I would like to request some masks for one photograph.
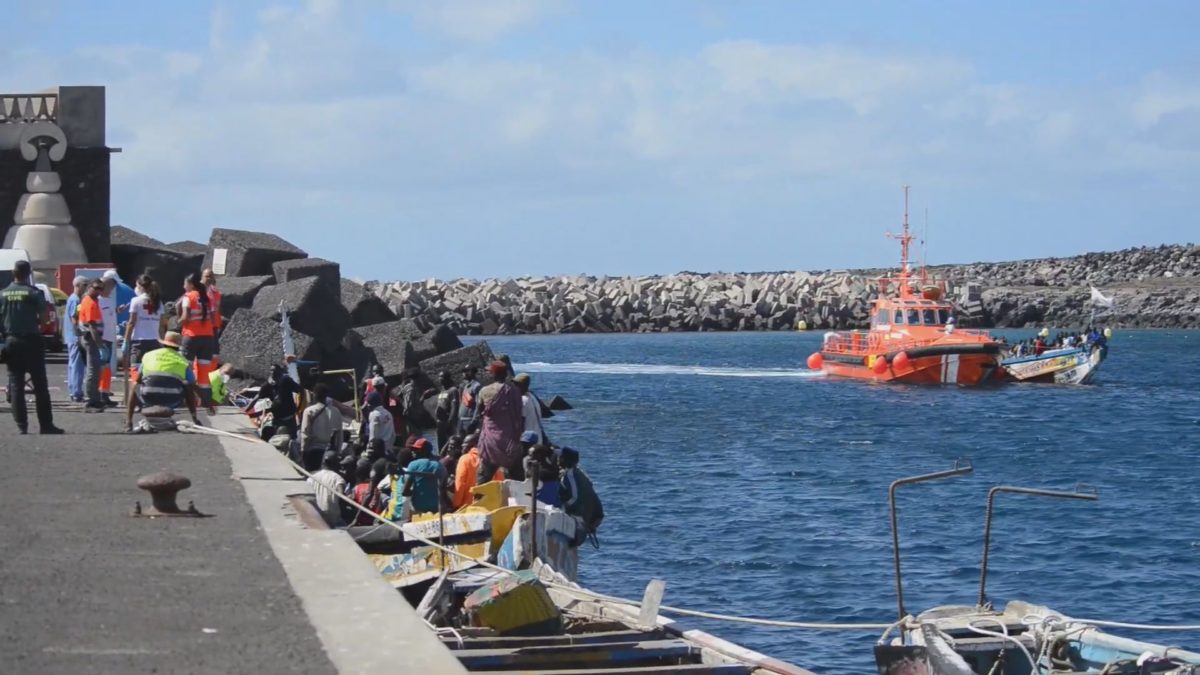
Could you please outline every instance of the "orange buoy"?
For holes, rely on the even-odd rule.
[[[819,351],[810,355],[807,360],[807,365],[810,370],[820,370],[823,366],[823,357]]]
[[[881,375],[887,372],[888,367],[888,363],[886,359],[883,355],[875,356],[875,360],[872,366],[873,371],[877,374]]]
[[[900,351],[893,359],[893,367],[898,370],[907,370],[911,364],[910,359],[906,352]]]

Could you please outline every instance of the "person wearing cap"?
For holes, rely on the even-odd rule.
[[[120,278],[116,270],[110,269],[105,271],[101,277],[102,291],[98,300],[103,318],[101,353],[104,361],[100,376],[99,387],[105,406],[117,405],[112,398],[112,379],[117,367],[117,353],[116,347],[121,315],[128,308],[121,305],[118,286]]]
[[[103,290],[103,281],[94,280],[89,283],[86,295],[81,299],[77,313],[77,322],[79,329],[79,343],[86,359],[86,366],[84,386],[86,401],[85,412],[102,412],[106,407],[99,388],[101,374],[106,361],[102,352],[104,344],[103,340],[104,314],[100,306],[100,301]]]
[[[439,374],[439,385],[441,389],[437,396],[437,404],[435,410],[435,420],[437,428],[438,448],[444,447],[450,438],[458,429],[459,390],[450,372],[442,370]]]
[[[482,386],[477,377],[478,369],[472,365],[466,365],[462,372],[463,378],[459,406],[458,405],[459,427],[460,433],[471,434],[477,430],[478,420],[478,413],[477,408],[478,396]]]
[[[478,446],[478,434],[472,434],[464,438],[463,445],[468,451],[459,458],[456,466],[452,504],[456,510],[473,502],[472,489],[478,484],[478,474],[481,461],[480,452]],[[503,480],[503,474],[497,469],[483,482],[498,481]]]
[[[200,425],[197,416],[197,397],[195,389],[195,375],[189,362],[180,354],[181,336],[178,332],[168,331],[159,341],[161,347],[143,355],[140,368],[131,374],[131,384],[135,385],[134,393],[127,398],[125,428],[127,432],[133,430],[132,420],[137,401],[144,407],[162,407],[177,410],[181,405],[186,404],[193,423]]]
[[[569,447],[560,448],[559,463],[562,468],[560,494],[560,498],[563,509],[576,520],[580,528],[575,543],[580,544],[589,535],[594,534],[604,517],[603,506],[590,478],[579,466],[579,452]]]
[[[326,522],[331,527],[339,527],[343,525],[341,503],[338,496],[345,493],[346,481],[338,471],[340,467],[340,459],[337,453],[333,451],[327,451],[317,458],[317,466],[312,469],[305,469],[313,472],[309,477],[307,482],[313,488],[316,508]]]
[[[367,437],[371,455],[374,457],[393,456],[396,436],[393,417],[384,405],[384,400],[380,391],[376,390],[369,393],[366,400],[367,411]]]
[[[509,370],[507,364],[497,360],[490,364],[488,370],[494,381],[480,390],[478,407],[482,420],[479,445],[481,456],[478,481],[482,483],[498,468],[504,469],[506,478],[519,481],[524,479],[522,448],[520,444],[520,437],[523,430],[523,403],[520,392],[507,378]]]
[[[537,398],[530,390],[530,375],[526,373],[521,373],[512,378],[513,383],[522,393],[522,406],[523,428],[525,433],[533,433],[536,437],[536,443],[546,442],[544,430],[541,419],[541,405]]]
[[[78,312],[80,303],[86,295],[89,281],[86,277],[76,276],[73,282],[73,293],[67,298],[63,318],[63,339],[68,351],[67,385],[70,399],[75,402],[80,403],[85,401],[84,384],[86,369],[86,352],[79,342]]]
[[[447,501],[444,488],[446,477],[445,469],[431,457],[432,445],[426,438],[419,438],[414,443],[412,448],[416,458],[405,469],[406,475],[402,494],[410,499],[412,514],[438,512],[443,500]]]
[[[62,434],[62,430],[54,425],[45,366],[45,350],[39,327],[48,319],[49,309],[42,291],[33,285],[31,264],[27,261],[19,259],[12,269],[14,281],[0,292],[0,328],[5,336],[4,347],[9,377],[8,390],[13,418],[21,434],[27,434],[28,422],[25,384],[27,375],[34,388],[37,415],[41,434]]]
[[[343,417],[338,408],[330,403],[328,388],[325,383],[317,383],[313,389],[312,402],[301,415],[300,438],[300,447],[302,464],[307,471],[315,471],[319,468],[324,454],[331,450],[338,450],[342,447]]]

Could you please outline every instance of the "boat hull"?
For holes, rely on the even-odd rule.
[[[1071,348],[1049,351],[1037,356],[1023,357],[1007,359],[1002,362],[1009,380],[1021,382],[1067,384],[1086,384],[1092,381],[1105,357],[1105,349]]]
[[[867,365],[863,357],[854,358],[854,362],[835,354],[824,355],[823,372],[832,376],[890,383],[937,385],[947,384],[973,386],[996,382],[1003,377],[996,355],[985,353],[942,353],[923,356],[909,357],[904,365],[898,364],[893,356],[881,355],[874,358],[887,359],[888,365],[882,373]]]

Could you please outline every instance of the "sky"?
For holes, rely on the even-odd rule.
[[[378,0],[298,2],[7,0],[17,8],[0,27],[0,90],[21,93],[69,83],[107,86],[108,145],[123,149],[112,157],[112,221],[166,241],[205,240],[213,226],[274,232],[362,280],[582,274],[605,275],[832,269],[894,265],[899,253],[883,233],[901,226],[904,184],[912,185],[911,222],[926,237],[929,263],[1029,258],[1197,240],[1200,189],[1200,3],[1185,1],[840,2],[696,0]]]

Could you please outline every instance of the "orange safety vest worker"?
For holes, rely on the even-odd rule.
[[[184,337],[197,337],[212,336],[214,332],[214,315],[211,303],[207,313],[201,303],[198,291],[190,291],[184,297],[186,304],[185,312],[180,318],[181,331]]]
[[[220,310],[222,297],[221,293],[214,285],[209,285],[207,290],[213,326],[216,331],[220,331],[223,326],[223,317]]]

